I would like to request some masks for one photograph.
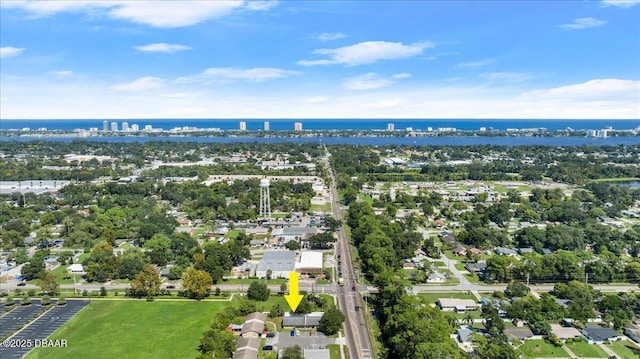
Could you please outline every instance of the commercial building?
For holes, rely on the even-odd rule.
[[[395,129],[394,123],[388,123],[387,126],[387,131],[394,131]]]
[[[112,122],[111,125],[111,131],[116,132],[118,131],[118,126],[117,122]]]
[[[122,125],[122,131],[127,132],[129,131],[129,126],[128,122],[123,122]]]
[[[317,274],[322,273],[323,267],[323,254],[324,253],[320,252],[305,251],[301,253],[300,261],[296,263],[295,267],[297,272],[301,274]]]
[[[103,123],[103,131],[108,131],[109,129],[108,121],[106,120],[104,120]]]
[[[271,236],[272,240],[279,241],[286,243],[293,240],[300,241],[305,241],[317,233],[317,227],[304,227],[296,226],[294,227],[276,228],[271,232]]]
[[[242,131],[246,131],[246,123],[245,121],[241,121],[239,124],[239,130]]]
[[[270,123],[267,121],[265,121],[263,125],[264,132],[265,131],[269,131],[270,129]]]
[[[132,124],[131,129],[134,132],[139,132],[139,125],[137,124]]]
[[[302,123],[300,122],[295,122],[294,125],[294,130],[297,131],[302,131]]]
[[[266,251],[256,268],[256,277],[261,278],[267,277],[268,271],[271,271],[271,278],[288,278],[290,272],[295,271],[296,260],[295,257],[295,253],[287,250],[287,251]]]

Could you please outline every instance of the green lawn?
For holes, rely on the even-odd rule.
[[[340,351],[340,345],[336,344],[331,344],[326,346],[326,349],[329,349],[330,353],[330,358],[333,359],[339,359],[341,358]]]
[[[373,203],[373,199],[370,195],[363,193],[359,193],[358,196],[359,200],[369,204],[372,205]]]
[[[229,230],[225,235],[226,238],[233,239],[237,238],[241,232],[242,231],[236,230]]]
[[[323,205],[313,204],[311,204],[309,211],[314,212],[330,212],[331,210],[331,204],[329,203],[327,203]]]
[[[427,300],[431,303],[435,303],[438,298],[446,298],[467,299],[471,299],[477,301],[474,295],[470,293],[466,294],[463,292],[445,292],[443,293],[419,293],[418,295],[419,297]]]
[[[608,358],[608,355],[600,348],[594,344],[589,344],[583,341],[573,343],[565,345],[575,354],[581,358]]]
[[[433,264],[437,267],[445,267],[447,266],[444,262],[440,261],[434,261]]]
[[[640,348],[636,345],[630,341],[618,341],[611,344],[607,344],[606,346],[619,356],[626,359],[639,358],[640,356]]]
[[[569,354],[565,350],[560,347],[556,347],[548,343],[543,340],[528,340],[522,345],[518,348],[523,355],[528,358],[545,357],[549,358],[552,357],[563,357],[561,358],[569,357]]]
[[[229,302],[148,302],[147,301],[93,301],[76,316],[55,332],[49,339],[66,339],[69,343],[67,348],[38,348],[29,354],[27,358],[192,358],[196,356],[200,336],[209,325],[215,312],[229,305]]]
[[[66,271],[69,265],[61,265],[59,266],[50,272],[55,276],[55,277],[58,284],[73,284],[74,282],[73,275],[72,277],[71,275],[69,279],[64,279],[64,274]],[[76,275],[76,281],[80,281],[82,280],[82,276],[78,275]]]

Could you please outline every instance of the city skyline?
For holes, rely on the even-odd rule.
[[[607,0],[582,2],[307,2],[131,2],[2,2],[1,25],[0,117],[6,119],[89,118],[129,119],[176,118],[488,118],[629,119],[640,118],[640,22],[640,1]]]

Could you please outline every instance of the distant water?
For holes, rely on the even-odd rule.
[[[222,119],[129,119],[127,120],[108,120],[109,127],[113,121],[118,123],[118,128],[122,129],[122,123],[127,122],[130,128],[132,124],[138,124],[141,130],[146,125],[167,130],[179,127],[218,128],[222,130],[234,130],[239,129],[239,121],[245,121],[247,130],[262,130],[266,120],[270,123],[270,130],[276,131],[287,130],[293,131],[295,122],[301,122],[304,130],[387,130],[387,123],[393,123],[396,130],[403,130],[409,128],[416,130],[426,130],[429,126],[433,129],[451,127],[461,130],[478,130],[482,127],[489,129],[501,130],[531,128],[545,128],[550,131],[563,130],[569,127],[575,130],[600,129],[610,126],[618,130],[630,130],[640,126],[640,119],[632,120],[549,120],[511,119],[507,120],[491,119],[262,119],[258,120]],[[103,119],[61,120],[9,120],[1,119],[0,124],[0,130],[31,128],[32,129],[46,128],[48,130],[68,130],[97,128],[103,130]]]
[[[4,141],[36,141],[41,140],[45,141],[66,142],[78,141],[125,143],[159,141],[166,141],[212,143],[250,142],[267,143],[280,143],[284,142],[295,143],[316,143],[383,146],[388,145],[448,145],[452,146],[475,145],[494,145],[515,146],[534,145],[559,147],[564,146],[571,146],[592,145],[596,146],[629,145],[640,145],[640,137],[613,137],[605,138],[571,137],[498,137],[479,136],[477,137],[459,136],[415,137],[306,137],[290,138],[286,137],[264,138],[242,137],[179,137],[163,136],[161,137],[94,137],[80,138],[58,137],[20,137],[14,138],[0,137]]]

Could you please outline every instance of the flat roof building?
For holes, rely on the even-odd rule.
[[[317,327],[324,313],[325,312],[313,312],[306,315],[286,312],[284,314],[282,325],[284,327]]]
[[[305,251],[301,253],[300,261],[296,263],[295,267],[297,272],[304,274],[314,274],[321,273],[323,269],[323,252],[317,252]]]
[[[295,271],[296,260],[294,251],[268,251],[265,252],[256,269],[256,276],[259,278],[266,278],[268,270],[271,270],[271,278],[288,278],[290,272]]]

